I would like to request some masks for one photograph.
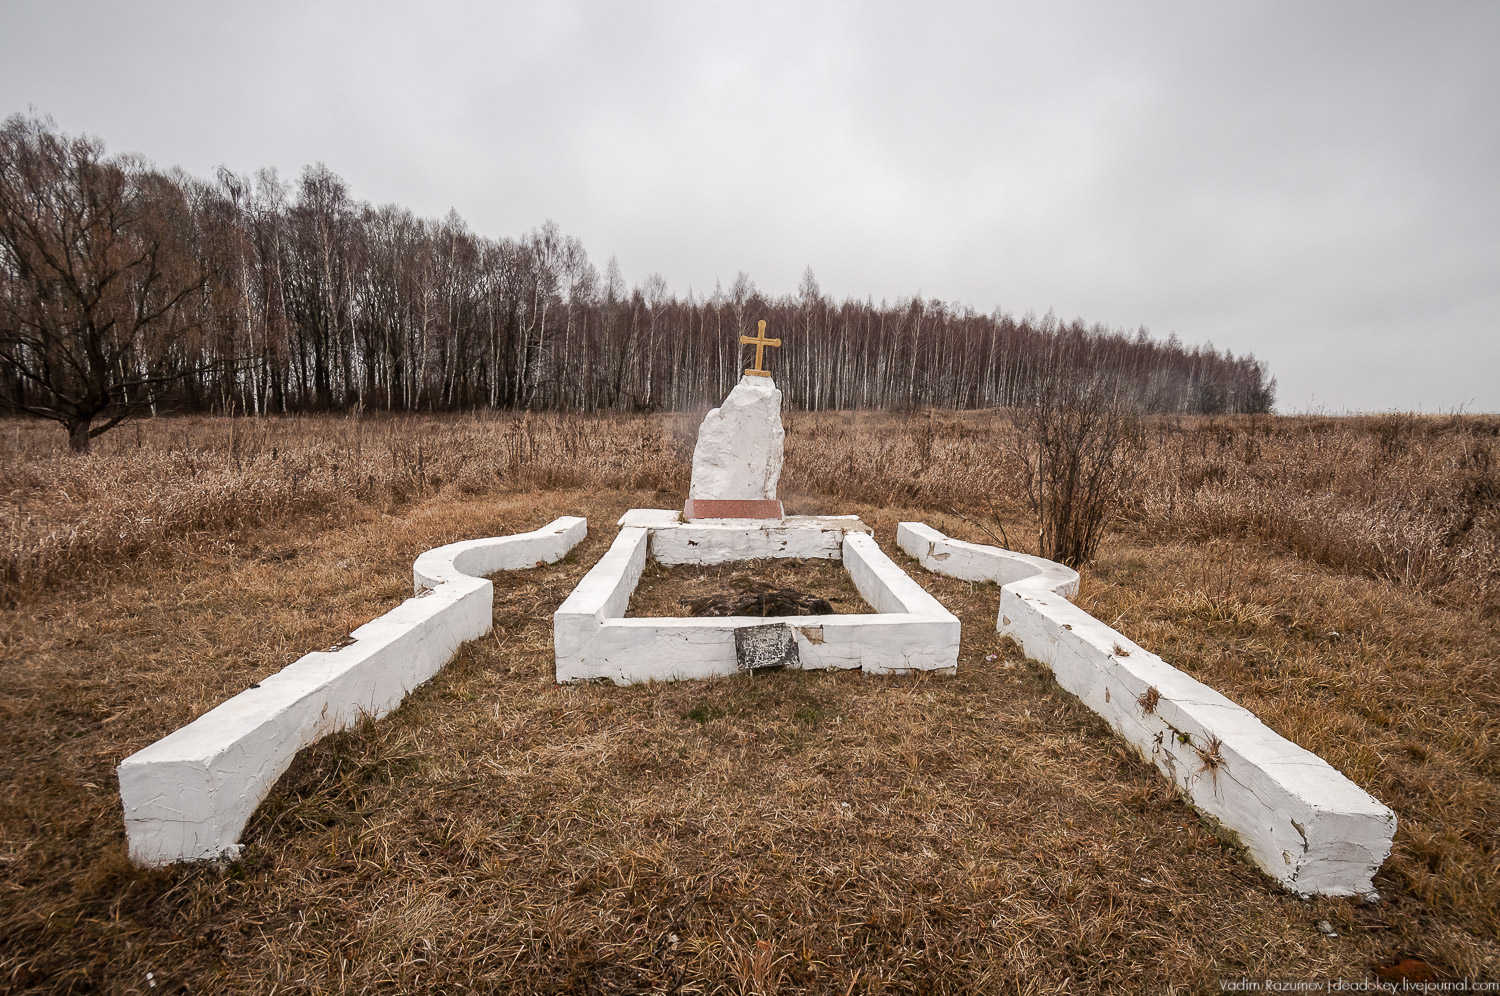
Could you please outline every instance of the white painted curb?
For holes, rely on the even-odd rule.
[[[997,630],[1015,639],[1032,658],[1050,665],[1059,683],[1105,719],[1116,732],[1135,746],[1197,806],[1235,832],[1257,865],[1286,888],[1300,894],[1363,895],[1373,892],[1372,879],[1390,852],[1396,825],[1395,814],[1319,757],[1278,735],[1244,708],[1173,667],[1066,600],[1077,592],[1078,574],[1061,564],[993,547],[957,541],[919,522],[904,522],[898,527],[898,545],[929,570],[970,580],[992,580],[1002,585]]]
[[[637,509],[626,514],[615,542],[553,616],[557,682],[605,679],[622,685],[653,680],[680,680],[738,673],[734,630],[782,623],[792,631],[802,669],[858,668],[874,674],[915,670],[953,670],[957,664],[960,622],[885,555],[858,517],[791,517],[773,524],[758,520],[719,520],[683,524],[674,511]],[[839,559],[875,613],[787,617],[625,618],[629,600],[650,555],[665,563],[715,564],[735,560],[804,557]]]
[[[502,537],[491,537],[459,542],[432,549],[419,556],[413,566],[414,589],[418,592],[452,581],[467,581],[501,571],[519,570],[557,562],[587,536],[587,523],[583,517],[564,516],[532,532]]]
[[[493,583],[477,575],[555,563],[586,536],[586,520],[569,515],[529,533],[452,544],[423,553],[413,566],[416,594],[391,611],[353,631],[348,645],[332,651],[311,653],[120,763],[118,774],[131,860],[145,866],[239,855],[238,837],[252,814],[300,750],[368,715],[378,719],[397,707],[407,694],[442,668],[462,643],[488,633],[493,621]]]

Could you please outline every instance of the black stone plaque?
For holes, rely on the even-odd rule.
[[[799,665],[800,659],[796,642],[792,629],[783,623],[735,628],[735,638],[737,665],[740,672],[753,672]]]

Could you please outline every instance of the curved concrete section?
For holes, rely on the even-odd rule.
[[[480,577],[502,571],[518,570],[553,563],[561,559],[587,535],[586,518],[565,515],[532,532],[458,542],[429,550],[418,557],[413,566],[414,589],[418,592],[437,587],[445,582]]]
[[[993,580],[1002,586],[997,630],[1018,641],[1029,656],[1050,665],[1059,683],[1101,716],[1179,788],[1195,806],[1235,832],[1257,865],[1288,889],[1300,894],[1363,895],[1373,892],[1372,879],[1389,853],[1396,826],[1395,814],[1322,759],[1273,732],[1247,710],[1175,668],[1066,600],[1077,592],[1078,573],[1053,562],[993,547],[953,540],[922,523],[907,522],[898,527],[898,545],[929,570],[970,580]]]
[[[240,835],[250,816],[300,750],[368,715],[378,719],[398,706],[408,693],[442,668],[463,643],[490,632],[493,615],[493,584],[479,574],[533,567],[559,560],[587,535],[585,519],[565,516],[533,532],[453,544],[426,552],[413,565],[417,594],[388,613],[360,627],[330,651],[310,653],[171,734],[120,762],[118,774],[131,860],[154,867],[181,861],[238,856]]]
[[[898,524],[897,543],[902,550],[919,561],[923,567],[931,571],[969,581],[991,581],[1003,586],[1023,581],[1029,581],[1028,589],[1042,590],[1067,598],[1076,596],[1079,585],[1079,574],[1071,568],[1053,561],[996,547],[954,540],[920,522],[903,522]]]

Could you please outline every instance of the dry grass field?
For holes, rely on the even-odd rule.
[[[696,416],[151,420],[107,434],[88,457],[71,456],[53,427],[0,422],[0,992],[1218,993],[1221,980],[1500,979],[1500,419],[1473,417],[1253,418],[1156,422],[1130,503],[1083,579],[1080,605],[1253,710],[1280,733],[1317,752],[1398,812],[1396,849],[1376,881],[1382,900],[1297,899],[1278,890],[1094,717],[993,631],[997,590],[908,570],[964,621],[959,674],[893,677],[793,672],[629,688],[553,684],[549,615],[606,547],[625,508],[681,504]],[[496,577],[495,627],[387,718],[338,735],[303,753],[250,822],[240,863],[141,872],[128,863],[113,767],[130,754],[308,651],[328,644],[406,597],[415,555],[438,543],[533,528],[563,513],[589,516],[591,537],[561,564]],[[789,415],[783,495],[791,512],[859,512],[892,553],[895,522],[917,517],[962,538],[1033,546],[1002,419],[986,413],[888,415]],[[692,588],[663,571],[659,601]]]

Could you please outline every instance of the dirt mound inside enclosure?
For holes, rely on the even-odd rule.
[[[734,590],[718,592],[694,598],[679,600],[687,615],[697,617],[755,616],[789,616],[833,614],[833,607],[827,599],[788,588],[776,588],[768,583],[746,579]]]
[[[629,617],[781,617],[873,612],[839,561],[789,558],[771,560],[739,561],[715,565],[665,565],[649,560],[626,610]]]

